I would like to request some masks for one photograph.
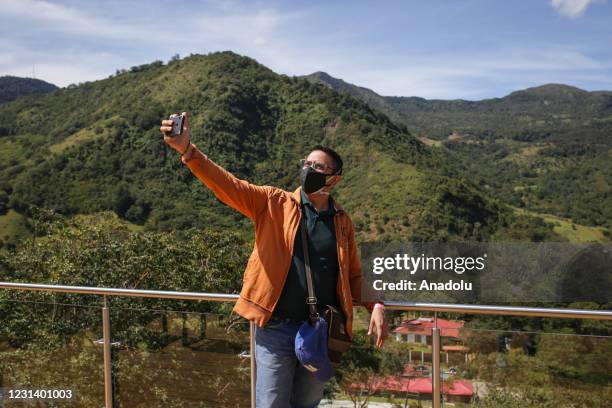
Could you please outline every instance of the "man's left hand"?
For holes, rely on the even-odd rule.
[[[372,334],[373,328],[376,332],[376,347],[381,348],[383,345],[388,333],[388,328],[385,317],[384,308],[380,307],[375,307],[372,312],[368,331],[368,335]]]

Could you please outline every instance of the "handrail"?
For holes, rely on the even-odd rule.
[[[108,288],[58,285],[40,284],[13,282],[0,282],[0,288],[34,291],[42,291],[98,295],[158,298],[163,298],[179,300],[191,300],[229,302],[236,302],[240,296],[236,294],[206,293],[198,292],[163,291],[155,290]]]
[[[411,302],[385,301],[386,309],[397,310],[418,310],[423,311],[503,315],[533,317],[569,318],[604,320],[612,320],[612,311],[579,309],[540,308],[532,307],[459,304],[437,303]],[[156,298],[163,298],[179,300],[190,300],[232,302],[238,301],[239,296],[235,294],[168,291],[133,289],[107,288],[57,285],[25,283],[16,282],[0,282],[0,288],[33,291],[43,291],[99,295]]]
[[[399,302],[385,301],[385,307],[389,309],[398,310],[410,310],[475,314],[484,314],[514,316],[535,317],[566,318],[588,319],[601,320],[612,320],[612,311],[603,310],[575,309],[543,308],[516,306],[505,306],[483,305],[435,303],[407,302]]]

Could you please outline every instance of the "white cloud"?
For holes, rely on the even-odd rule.
[[[565,71],[567,72],[575,70],[597,70],[607,68],[601,62],[589,57],[578,50],[568,46],[559,46],[551,44],[547,45],[533,45],[530,47],[509,47],[487,55],[481,55],[476,57],[476,64],[486,70],[523,71]]]
[[[241,46],[246,48],[257,47],[282,42],[284,29],[291,21],[298,21],[305,17],[304,13],[284,13],[271,9],[256,10],[252,12],[237,9],[241,11],[225,12],[208,12],[194,16],[194,23],[192,29],[200,36],[205,38],[213,44],[226,44],[234,46]]]
[[[32,76],[32,70],[35,69],[36,77],[59,86],[66,86],[72,83],[79,83],[89,81],[93,79],[102,79],[106,77],[114,71],[110,66],[106,71],[101,67],[93,66],[73,65],[62,62],[52,61],[29,66],[22,64],[15,65],[7,74],[21,77],[28,76]],[[44,79],[39,76],[40,72],[44,74]]]
[[[353,29],[347,36],[350,24],[319,25],[322,17],[329,10],[313,8],[284,10],[265,5],[232,1],[208,0],[181,17],[180,29],[172,29],[160,24],[156,14],[164,15],[163,10],[153,8],[148,12],[136,15],[127,10],[114,16],[98,5],[91,9],[52,3],[47,0],[23,0],[19,2],[0,0],[0,23],[5,28],[0,43],[0,73],[29,77],[35,64],[37,76],[61,86],[103,78],[119,69],[167,58],[177,53],[181,55],[228,50],[251,57],[278,73],[292,75],[300,75],[323,71],[352,83],[367,87],[382,95],[414,95],[429,98],[460,98],[476,99],[490,96],[501,89],[517,89],[524,84],[537,85],[548,82],[585,83],[591,78],[598,84],[610,83],[596,78],[606,77],[612,68],[612,62],[594,59],[584,52],[582,47],[534,41],[529,44],[505,43],[478,52],[450,49],[428,52],[373,45],[367,41],[368,30]],[[584,3],[582,13],[591,1],[555,1],[561,11],[562,3]]]
[[[571,18],[576,18],[582,16],[586,10],[589,5],[596,3],[605,3],[606,0],[551,0],[551,5],[563,16]]]
[[[131,18],[129,13],[118,14],[116,18],[105,17],[94,10],[89,11],[41,0],[22,0],[18,2],[7,0],[0,0],[0,22],[5,28],[6,35],[0,39],[0,73],[24,76],[31,76],[33,65],[41,78],[61,86],[84,81],[100,79],[119,69],[141,64],[176,54],[203,53],[222,50],[232,50],[252,57],[271,56],[274,61],[277,48],[285,50],[283,32],[287,23],[300,18],[303,14],[294,12],[284,13],[269,9],[249,11],[229,2],[211,3],[211,7],[196,9],[188,15],[182,16],[180,30],[148,16],[136,19]]]
[[[415,54],[399,57],[392,55],[368,55],[358,56],[341,53],[337,54],[329,53],[325,58],[320,60],[318,69],[357,85],[364,86],[384,96],[415,96],[440,99],[456,98],[473,99],[492,97],[491,92],[500,88],[510,90],[522,89],[522,84],[528,83],[532,86],[551,82],[572,83],[588,82],[589,78],[598,82],[606,71],[612,69],[612,64],[597,61],[568,46],[562,47],[551,44],[527,47],[509,47],[489,52],[450,55],[450,53],[429,56]],[[302,58],[313,61],[313,55],[295,55],[296,59]],[[300,70],[301,75],[310,73],[314,70]]]
[[[1,54],[0,61],[0,75],[11,75],[23,77],[32,77],[34,72],[37,78],[47,81],[59,86],[66,86],[72,83],[76,83],[102,79],[115,72],[117,68],[131,66],[130,61],[109,51],[102,49],[91,51],[82,51],[66,52],[59,54],[53,50],[31,49],[13,42],[9,39],[1,38],[0,43]]]
[[[29,30],[44,31],[52,33],[66,33],[76,35],[112,39],[148,39],[152,33],[144,31],[130,24],[123,24],[107,19],[90,15],[82,11],[46,1],[34,0],[22,0],[18,1],[0,0],[0,8],[2,12],[2,18],[8,23],[15,23],[22,26],[27,26]]]

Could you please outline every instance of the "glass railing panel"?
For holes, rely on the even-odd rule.
[[[389,326],[389,334],[383,349],[374,348],[376,335],[367,336],[370,315],[362,308],[355,308],[354,329],[354,343],[350,350],[343,356],[343,360],[326,389],[324,404],[338,404],[338,406],[376,406],[376,404],[388,404],[380,406],[407,407],[431,407],[432,394],[431,389],[431,336],[420,335],[416,336],[408,336],[402,331],[395,331],[404,322],[427,317],[432,314],[417,312],[402,312],[386,310]]]
[[[90,408],[104,406],[103,348],[99,341],[102,336],[102,319],[101,308],[89,299],[83,303],[78,296],[54,294],[3,292],[0,302],[0,388],[3,392],[0,406],[9,407],[33,406],[48,407],[64,406]]]
[[[612,397],[612,327],[605,321],[437,313],[436,323],[441,333],[441,385],[443,406],[491,408],[540,407],[608,407]],[[167,407],[250,406],[250,387],[249,323],[242,319],[230,319],[231,304],[112,297],[109,301],[112,342],[112,383],[115,407]],[[37,406],[99,407],[104,405],[101,297],[62,294],[14,293],[0,298],[0,388],[4,390],[4,407],[32,406],[23,401],[6,401],[6,390],[70,390],[73,399],[68,402],[38,397]],[[355,342],[327,387],[323,407],[333,401],[339,406],[375,406],[376,402],[398,407],[430,407],[432,398],[432,345],[431,327],[435,324],[432,312],[403,312],[387,310],[390,331],[384,350],[374,348],[375,335],[367,336],[369,316],[362,308],[356,308],[353,328]]]
[[[610,322],[565,319],[529,318],[438,313],[437,326],[440,330],[441,339],[440,362],[442,406],[491,408],[580,407],[609,407],[612,400],[612,339]],[[429,312],[399,312],[387,311],[390,325],[390,335],[383,350],[373,348],[373,337],[366,336],[368,314],[358,312],[355,319],[356,343],[344,360],[326,391],[327,400],[350,406],[371,406],[379,402],[401,407],[432,407],[432,341],[431,330],[434,314]],[[524,326],[524,330],[504,329],[514,326]]]
[[[468,358],[466,362],[454,365],[457,373],[449,378],[467,381],[472,385],[474,395],[469,406],[510,408],[515,407],[608,407],[612,398],[612,337],[604,335],[579,335],[571,333],[571,328],[567,328],[565,333],[471,329],[464,329],[461,336],[468,351]]]
[[[183,308],[176,307],[173,311],[157,309],[141,309],[133,300],[130,308],[124,305],[111,307],[111,315],[113,347],[113,377],[116,407],[132,408],[161,406],[166,407],[244,407],[250,405],[250,382],[249,323],[242,319],[229,319],[229,313],[181,312],[193,306],[204,308],[204,303],[193,302]],[[181,306],[175,303],[168,302],[169,306]],[[219,305],[214,303],[211,308]]]

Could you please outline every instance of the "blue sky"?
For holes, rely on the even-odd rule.
[[[108,77],[117,70],[158,60],[168,61],[172,55],[204,54],[212,51],[229,50],[254,58],[278,73],[300,75],[321,71],[385,95],[414,96],[444,99],[479,99],[504,96],[515,90],[547,83],[563,83],[589,90],[612,90],[612,6],[607,0],[557,0],[339,1],[224,1],[220,0],[168,2],[154,1],[78,1],[0,0],[0,75],[35,76],[61,86]]]

